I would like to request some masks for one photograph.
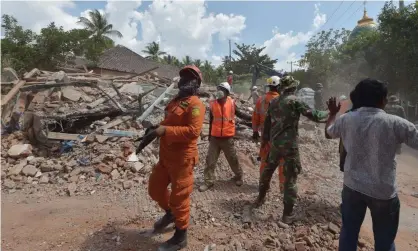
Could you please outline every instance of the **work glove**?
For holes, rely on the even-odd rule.
[[[254,132],[253,133],[252,139],[255,141],[258,141],[260,137],[259,133],[257,132],[259,131],[256,131]]]

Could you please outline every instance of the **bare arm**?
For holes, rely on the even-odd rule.
[[[328,133],[328,129],[330,126],[334,124],[336,118],[336,114],[330,114],[327,120],[325,127],[325,137],[328,139],[332,139],[332,138]]]

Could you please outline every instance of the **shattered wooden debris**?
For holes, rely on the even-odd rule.
[[[87,69],[81,71],[61,68],[56,72],[41,70],[36,68],[24,74],[21,80],[15,80],[11,89],[2,98],[2,131],[12,132],[16,130],[23,130],[32,144],[40,143],[45,144],[49,141],[80,141],[84,143],[95,142],[102,144],[116,141],[120,138],[135,138],[144,133],[144,128],[160,123],[164,116],[165,105],[176,95],[176,85],[178,77],[171,80],[161,77],[153,73],[155,67],[138,74],[128,74],[124,76],[103,76]],[[204,87],[199,95],[207,106],[208,100],[211,96],[211,88]],[[237,125],[249,125],[251,115],[244,114],[243,118],[237,120]],[[10,81],[17,77],[10,76]],[[15,72],[11,68],[6,71]]]
[[[24,80],[18,80],[13,87],[6,96],[2,98],[1,103],[2,108],[5,104],[6,104],[18,93],[20,88],[24,85],[25,85],[26,81]]]

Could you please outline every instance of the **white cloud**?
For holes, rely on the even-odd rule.
[[[240,34],[245,28],[245,17],[239,15],[219,13],[207,13],[207,8],[203,0],[189,1],[176,1],[154,0],[145,11],[138,11],[142,1],[117,1],[109,0],[100,12],[107,14],[109,22],[113,25],[114,29],[118,30],[123,34],[123,38],[114,38],[115,42],[126,46],[140,54],[148,42],[159,41],[162,49],[168,53],[180,58],[188,55],[193,58],[206,59],[218,64],[218,56],[210,57],[215,34],[222,41],[229,39],[237,40]],[[65,9],[77,7],[75,2],[67,0],[51,2],[37,1],[24,1],[2,2],[2,14],[8,14],[14,16],[23,27],[39,32],[41,28],[46,27],[52,20],[59,26],[63,26],[65,30],[81,27],[77,24],[78,17],[67,13]],[[88,17],[89,10],[83,10],[79,16]]]
[[[212,64],[217,67],[222,64],[222,57],[217,55],[212,55],[211,60]]]
[[[291,67],[290,62],[298,60],[296,53],[290,51],[294,47],[306,43],[312,36],[326,21],[326,14],[321,13],[319,8],[320,4],[315,4],[314,17],[312,27],[309,31],[305,32],[298,32],[290,31],[286,33],[280,33],[278,27],[274,27],[272,31],[274,37],[264,42],[263,46],[267,47],[262,51],[271,57],[271,58],[278,59],[278,61],[275,66],[276,69],[283,69],[290,72]],[[300,68],[294,64],[293,69]]]
[[[315,9],[314,13],[315,15],[313,22],[313,25],[314,29],[317,29],[321,27],[326,21],[326,14],[322,13],[320,13],[319,6],[320,8],[320,3],[318,3],[314,5]]]
[[[63,26],[64,29],[80,28],[80,26],[76,23],[78,18],[67,13],[65,9],[77,7],[74,2],[69,0],[65,0],[61,1],[52,2],[48,1],[1,1],[1,15],[6,14],[14,16],[23,27],[31,29],[38,32],[52,22],[54,22],[58,26]]]
[[[159,39],[163,49],[174,56],[181,57],[188,55],[193,58],[210,59],[209,52],[211,51],[213,36],[218,33],[220,40],[237,37],[245,27],[245,17],[233,15],[206,13],[206,7],[203,1],[177,1],[169,2],[160,0],[156,0],[151,4],[149,9],[142,13],[137,13],[137,18],[141,21],[143,42],[148,43]]]

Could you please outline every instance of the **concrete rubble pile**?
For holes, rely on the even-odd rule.
[[[74,184],[83,183],[114,182],[122,184],[121,189],[128,189],[146,179],[152,166],[158,162],[158,140],[147,147],[141,155],[135,157],[135,139],[143,135],[145,129],[143,125],[157,124],[163,120],[164,107],[176,92],[175,79],[168,81],[146,73],[135,76],[123,77],[106,76],[102,77],[91,72],[79,73],[51,72],[34,69],[30,72],[25,74],[23,80],[17,79],[9,83],[2,83],[2,125],[2,151],[1,164],[3,187],[12,192],[27,185],[49,184],[61,186],[69,184],[62,192],[73,195]],[[210,93],[213,87],[203,86],[200,95],[208,108]],[[241,138],[252,134],[249,126],[240,126],[240,119],[238,121]],[[200,138],[207,139],[209,115],[208,115]],[[159,97],[161,102],[155,102]],[[164,93],[168,89],[172,91]]]
[[[161,101],[150,109],[152,113],[144,118],[140,117],[165,90],[169,85],[174,86],[174,81],[159,78],[152,74],[147,73],[125,77],[100,76],[91,72],[81,73],[51,72],[35,69],[25,74],[22,81],[16,75],[16,80],[9,83],[2,82],[2,118],[2,152],[1,163],[3,187],[12,190],[22,188],[22,185],[75,183],[86,180],[97,181],[101,179],[107,180],[132,179],[140,173],[147,173],[150,167],[159,160],[155,156],[156,151],[151,145],[139,159],[127,160],[135,148],[133,139],[144,133],[143,123],[158,123],[162,119],[164,106],[173,93],[168,93],[162,97]],[[130,182],[122,184],[124,188],[131,188]]]

